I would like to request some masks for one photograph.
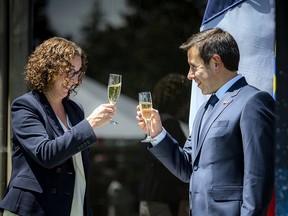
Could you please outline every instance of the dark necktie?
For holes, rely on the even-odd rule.
[[[205,106],[205,112],[202,119],[201,124],[201,130],[202,128],[202,127],[207,119],[210,113],[215,105],[219,100],[217,96],[214,94],[212,95],[211,95]]]
[[[218,97],[214,94],[212,95],[211,95],[205,106],[206,112],[208,107],[209,109],[209,105],[213,107],[211,108],[213,108],[215,104],[219,101]]]

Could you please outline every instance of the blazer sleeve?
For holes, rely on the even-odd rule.
[[[13,102],[11,107],[12,125],[12,140],[16,149],[19,148],[23,148],[28,153],[30,157],[40,165],[47,168],[52,168],[62,163],[75,154],[95,143],[97,140],[96,136],[92,128],[86,119],[79,119],[79,123],[74,126],[67,132],[63,133],[61,126],[57,125],[58,120],[47,112],[44,107],[42,107],[38,101],[32,97],[26,96],[17,99]],[[79,112],[82,112],[79,107]]]

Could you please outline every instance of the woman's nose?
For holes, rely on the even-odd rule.
[[[70,78],[70,80],[74,82],[72,83],[77,83],[78,81],[78,76],[76,75]]]

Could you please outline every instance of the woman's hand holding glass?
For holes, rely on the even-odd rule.
[[[98,107],[86,118],[87,120],[90,124],[92,128],[96,128],[102,126],[106,124],[114,117],[116,110],[117,109],[115,104],[103,104]]]

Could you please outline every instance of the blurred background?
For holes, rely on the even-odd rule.
[[[138,129],[136,121],[136,109],[139,91],[152,91],[157,82],[168,73],[178,73],[186,76],[188,69],[186,53],[180,50],[179,46],[193,33],[199,31],[205,7],[207,1],[177,0],[163,0],[159,1],[149,0],[44,0],[33,1],[33,38],[32,42],[33,48],[46,39],[55,35],[70,39],[81,45],[88,54],[88,69],[82,86],[74,99],[82,103],[88,116],[97,105],[108,102],[106,89],[109,73],[118,73],[123,75],[121,95],[117,104],[118,109],[115,119],[120,125],[107,125],[95,132],[102,139],[92,148],[91,155],[92,170],[91,183],[92,206],[95,215],[99,216],[114,215],[138,215],[140,189],[144,178],[144,168],[148,165],[145,156],[147,145],[139,142],[146,136]],[[184,129],[188,132],[188,118],[186,114],[186,118],[182,119]],[[115,212],[118,208],[127,209]]]
[[[55,35],[64,37],[72,40],[82,45],[88,54],[89,65],[87,75],[105,85],[107,85],[108,77],[108,73],[121,73],[123,77],[122,93],[136,100],[137,92],[144,90],[151,90],[158,80],[168,73],[180,73],[186,75],[188,70],[188,65],[186,61],[186,53],[179,50],[179,46],[193,33],[199,31],[205,6],[205,1],[179,0],[180,1],[166,0],[156,1],[148,0],[48,0],[33,0],[33,48],[45,39]]]
[[[0,182],[0,198],[4,196],[11,169],[10,159],[11,155],[10,134],[10,104],[12,100],[27,91],[23,75],[24,70],[28,57],[37,45],[50,37],[59,36],[72,40],[82,46],[87,53],[89,62],[86,76],[78,94],[71,99],[81,102],[87,115],[100,104],[108,102],[107,93],[108,73],[118,73],[123,75],[122,92],[117,104],[118,109],[115,119],[120,125],[107,125],[96,131],[99,141],[91,150],[91,198],[94,215],[101,216],[137,216],[139,211],[140,194],[145,180],[145,171],[153,166],[147,159],[147,146],[139,141],[146,137],[139,129],[135,118],[138,92],[143,91],[153,91],[158,81],[166,75],[172,73],[180,74],[186,76],[188,69],[186,53],[180,50],[179,46],[194,33],[199,31],[207,0],[161,0],[157,1],[149,0],[0,0]],[[276,214],[273,208],[270,215],[288,216],[288,162],[287,158],[288,150],[287,140],[288,136],[287,111],[288,103],[287,92],[288,72],[287,56],[288,48],[287,39],[288,35],[287,10],[287,1],[276,1],[276,41],[275,45],[276,59],[276,66],[275,70],[277,78],[273,84],[276,101],[276,143],[275,178]],[[247,2],[258,7],[254,0],[220,1],[212,0],[211,5],[218,7],[220,3]],[[181,127],[187,137],[188,131],[188,116],[184,114],[181,120]],[[238,22],[230,29],[238,33],[247,28],[241,28]],[[263,21],[255,23],[248,19],[252,26],[267,25]],[[256,76],[257,80],[263,77],[263,71],[259,70],[260,74]],[[259,1],[263,6],[272,1]],[[245,44],[252,41],[241,37]],[[185,96],[190,97],[190,90]],[[270,12],[263,10],[263,14]]]
[[[123,75],[121,95],[117,103],[118,110],[115,119],[120,125],[107,125],[96,131],[99,141],[91,150],[91,163],[92,167],[91,180],[91,198],[94,215],[101,216],[125,215],[129,216],[138,215],[140,199],[139,195],[141,186],[144,180],[144,171],[149,165],[146,160],[145,156],[147,145],[140,142],[145,136],[137,126],[136,117],[136,107],[138,103],[138,91],[152,91],[159,80],[166,75],[172,73],[187,75],[188,69],[186,53],[178,48],[190,36],[199,30],[206,5],[206,0],[163,0],[157,1],[149,0],[12,0],[0,0],[1,24],[1,71],[9,71],[9,74],[1,73],[1,114],[1,126],[6,130],[0,131],[2,144],[0,165],[1,171],[1,197],[7,188],[5,183],[10,176],[10,145],[5,146],[9,139],[9,117],[9,104],[16,97],[27,91],[23,76],[24,67],[30,54],[38,44],[51,37],[58,36],[72,40],[82,46],[88,56],[88,69],[82,85],[77,95],[71,99],[81,102],[88,116],[94,108],[103,103],[108,103],[106,86],[107,87],[109,73],[118,73]],[[181,126],[185,133],[188,134],[188,116],[181,118]],[[125,211],[114,212],[120,208]],[[187,95],[190,99],[190,90]]]

